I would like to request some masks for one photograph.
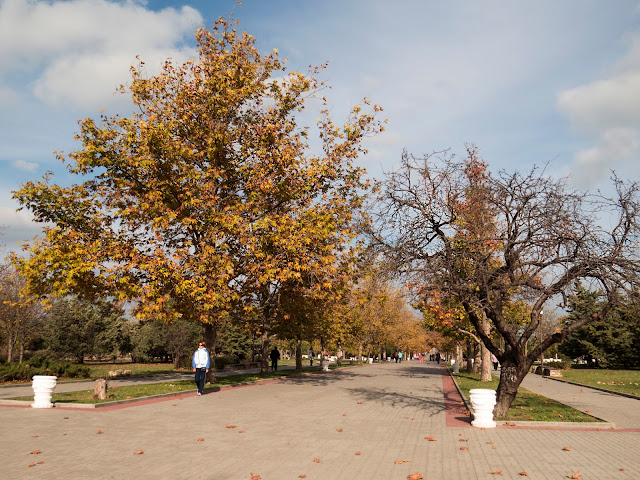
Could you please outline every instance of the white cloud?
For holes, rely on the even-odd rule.
[[[603,128],[609,128],[631,126],[640,127],[640,68],[638,71],[626,73],[562,92],[558,96],[558,105],[561,111],[569,117],[575,126],[586,131],[598,131]]]
[[[598,141],[597,146],[578,152],[575,158],[575,178],[579,185],[588,187],[609,178],[612,170],[625,169],[627,162],[637,163],[638,157],[640,157],[640,135],[637,129],[629,128],[613,128],[603,132]]]
[[[19,251],[19,244],[27,239],[30,239],[41,232],[41,225],[32,221],[33,218],[31,214],[25,211],[17,211],[13,208],[0,206],[0,243],[6,250],[15,252]]]
[[[18,169],[30,172],[32,172],[36,171],[38,167],[38,163],[29,162],[22,160],[17,160],[12,163],[13,166]]]
[[[557,106],[569,119],[578,132],[585,135],[594,146],[575,153],[573,169],[575,178],[581,186],[589,188],[609,178],[611,170],[637,175],[637,166],[640,162],[640,36],[635,36],[628,52],[618,63],[616,67],[607,78],[602,79],[561,92],[557,95]]]
[[[152,74],[166,57],[173,54],[174,60],[192,58],[194,50],[191,46],[183,44],[185,37],[189,43],[193,41],[195,31],[203,22],[202,16],[191,7],[184,6],[180,9],[166,8],[157,12],[147,9],[142,2],[127,1],[121,2],[102,0],[79,0],[44,2],[17,0],[0,0],[0,71],[5,75],[36,72],[37,76],[31,85],[36,96],[47,104],[69,108],[104,108],[120,99],[112,94],[119,85],[129,81],[129,67],[136,62],[135,57],[139,54],[146,62]]]

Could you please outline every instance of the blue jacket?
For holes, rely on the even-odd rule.
[[[210,358],[208,350],[205,348],[201,349],[197,349],[194,354],[192,360],[192,368],[205,368],[208,370],[210,367]]]

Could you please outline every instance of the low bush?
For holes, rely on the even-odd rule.
[[[34,356],[26,362],[18,363],[13,362],[0,365],[0,382],[23,381],[29,381],[35,375],[54,375],[59,377],[76,378],[87,378],[90,374],[90,368],[83,365],[72,364],[68,362],[56,361],[37,356]]]

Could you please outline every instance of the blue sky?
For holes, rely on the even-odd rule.
[[[113,93],[118,85],[129,81],[129,67],[139,54],[151,72],[167,57],[182,61],[194,57],[194,30],[234,11],[242,29],[255,36],[263,54],[275,48],[288,60],[288,69],[306,71],[308,64],[330,63],[320,77],[333,87],[327,94],[335,120],[341,120],[349,108],[365,96],[382,106],[389,121],[386,132],[368,142],[369,154],[359,161],[374,178],[396,166],[404,149],[417,155],[448,148],[463,154],[465,141],[475,143],[492,170],[524,170],[553,160],[550,170],[555,175],[570,175],[575,186],[586,189],[605,188],[612,169],[626,179],[640,180],[640,1],[619,0],[613,2],[582,0],[519,2],[480,0],[429,1],[335,0],[310,1],[247,0],[240,6],[230,0],[164,1],[67,0],[63,1],[0,0],[0,220],[6,252],[18,250],[18,241],[29,239],[40,230],[25,211],[17,212],[10,193],[26,181],[40,178],[45,171],[54,171],[64,182],[64,168],[51,152],[76,149],[73,139],[79,118],[98,117],[100,111],[127,113],[131,108],[127,98]]]

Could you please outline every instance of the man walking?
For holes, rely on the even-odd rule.
[[[199,396],[203,393],[206,377],[210,367],[210,356],[204,341],[199,342],[198,348],[194,353],[192,360],[192,367],[195,374],[195,380],[198,391],[197,395]]]
[[[280,357],[280,353],[276,347],[274,347],[270,354],[270,356],[272,364],[272,371],[277,371],[278,361]]]

